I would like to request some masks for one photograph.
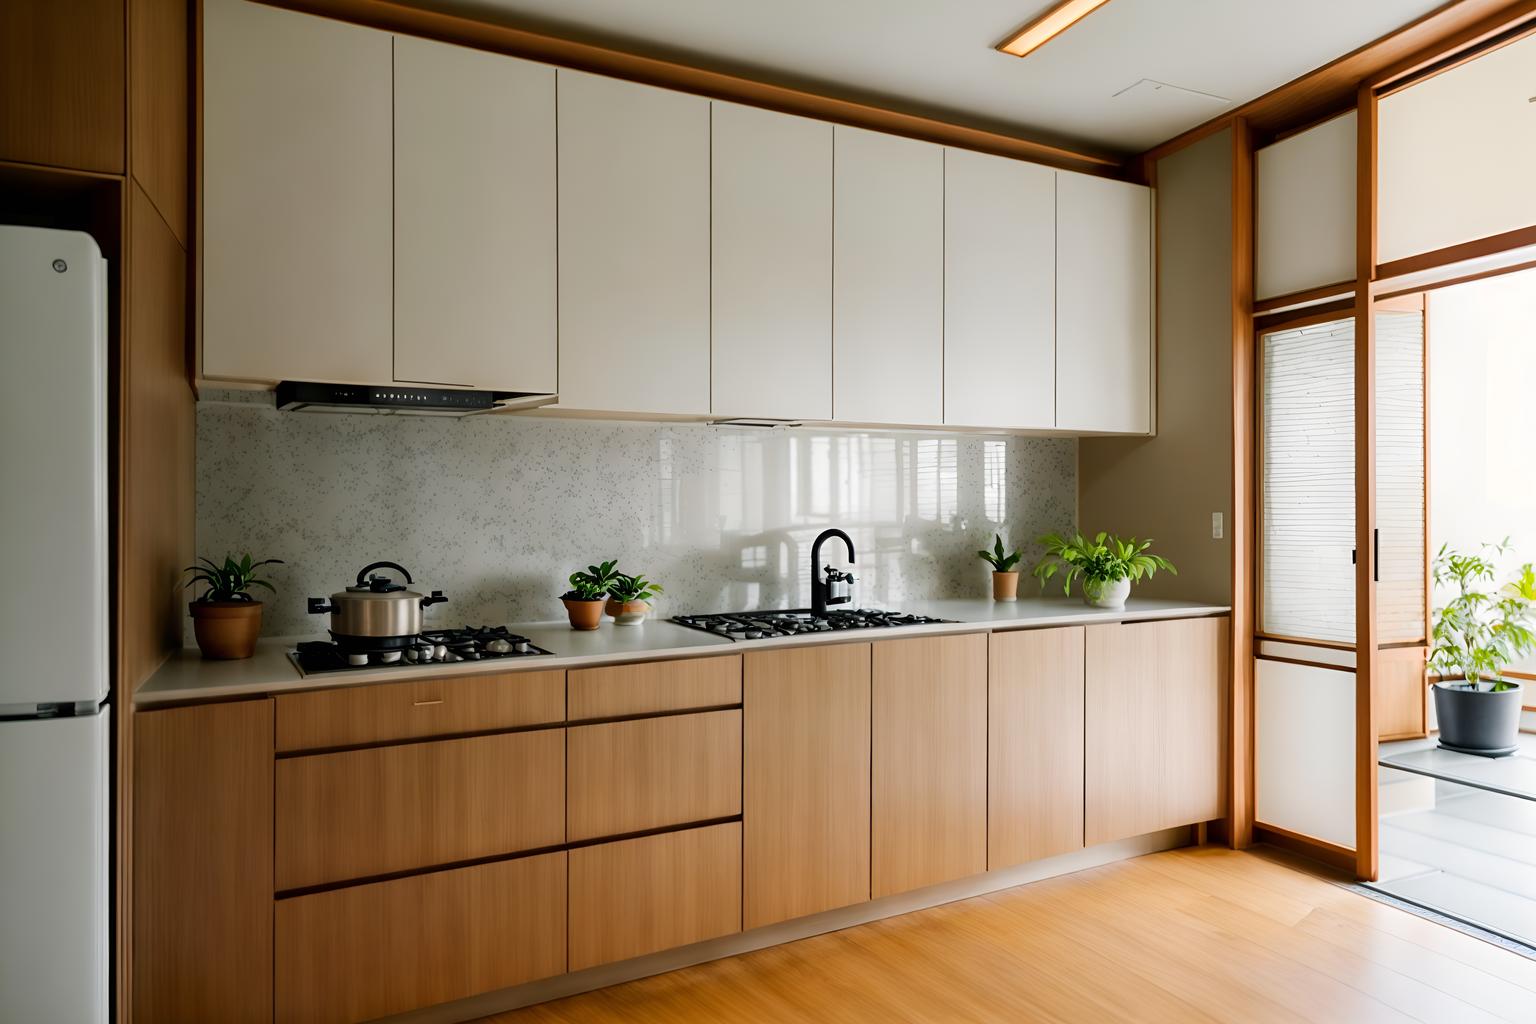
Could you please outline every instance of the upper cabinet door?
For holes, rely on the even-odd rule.
[[[1384,263],[1536,224],[1536,189],[1532,189],[1532,167],[1536,165],[1536,74],[1536,37],[1527,37],[1381,99],[1378,111],[1378,260]]]
[[[392,250],[391,37],[386,33],[240,0],[207,0],[204,13],[202,373],[209,377],[269,381],[292,379],[368,384],[392,383]]]
[[[1256,299],[1266,299],[1351,280],[1355,277],[1356,179],[1356,115],[1353,111],[1255,152],[1255,249]]]
[[[707,99],[561,69],[558,73],[560,396],[561,408],[657,414],[707,415],[710,410],[710,147],[710,104]]]
[[[712,305],[712,411],[716,416],[825,420],[832,418],[832,292],[833,128],[830,124],[717,101],[712,106]]]
[[[1069,172],[1057,173],[1057,304],[1056,357],[1057,377],[1056,424],[1059,429],[1087,432],[1144,434],[1152,432],[1151,235],[1151,191],[1145,187]]]
[[[945,150],[944,189],[944,424],[1013,428],[1051,428],[1055,426],[1055,172],[1050,168],[963,150]]]
[[[835,159],[833,363],[833,415],[838,421],[923,425],[943,423],[943,354],[944,304],[943,148],[936,145],[839,125],[835,129]]]
[[[399,381],[554,394],[557,369],[555,69],[499,55],[408,37],[395,38],[394,121],[394,376]]]

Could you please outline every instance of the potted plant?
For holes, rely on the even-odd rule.
[[[1153,576],[1160,569],[1176,575],[1176,568],[1163,557],[1148,552],[1153,540],[1123,539],[1102,531],[1089,540],[1077,531],[1069,537],[1053,533],[1040,537],[1039,542],[1046,547],[1046,553],[1035,566],[1032,574],[1041,580],[1041,588],[1061,570],[1064,578],[1064,593],[1069,594],[1073,579],[1081,579],[1084,599],[1090,606],[1116,610],[1123,609],[1133,583]]]
[[[1001,602],[1016,602],[1019,574],[1014,568],[1023,556],[1018,552],[1006,553],[1000,534],[996,534],[994,548],[990,551],[983,548],[977,552],[978,556],[993,567],[992,580],[993,601]]]
[[[647,580],[641,575],[632,576],[617,572],[609,589],[609,600],[606,607],[607,614],[613,617],[616,625],[633,625],[641,623],[650,609],[649,601],[663,591],[662,585]]]
[[[1532,607],[1536,597],[1536,571],[1529,562],[1495,592],[1490,586],[1497,570],[1492,557],[1508,551],[1508,541],[1484,547],[1474,555],[1441,548],[1431,566],[1434,585],[1455,587],[1455,596],[1435,612],[1428,668],[1441,679],[1432,686],[1442,748],[1490,757],[1506,756],[1517,752],[1522,699],[1522,686],[1502,676],[1509,665],[1536,648]]]
[[[599,628],[608,591],[616,576],[616,560],[609,560],[571,574],[568,579],[571,589],[560,597],[565,606],[572,629],[587,631]]]
[[[187,567],[183,572],[190,576],[185,585],[189,588],[201,584],[206,588],[203,594],[189,603],[197,643],[205,658],[225,660],[245,659],[252,656],[260,629],[263,604],[251,595],[250,589],[258,586],[276,593],[271,583],[257,575],[257,571],[268,565],[283,564],[278,558],[255,561],[247,552],[239,562],[227,554],[222,566],[205,557],[200,558],[200,564]]]

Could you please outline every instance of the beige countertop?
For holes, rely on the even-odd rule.
[[[1001,604],[986,599],[903,602],[901,611],[956,621],[929,625],[735,642],[661,619],[649,620],[641,625],[619,627],[606,620],[598,631],[573,631],[564,621],[513,624],[508,627],[553,654],[546,656],[421,666],[388,666],[304,675],[287,656],[299,641],[325,638],[317,635],[263,638],[252,658],[239,661],[205,661],[195,647],[184,648],[173,655],[134,695],[135,706],[146,707],[409,679],[515,671],[580,668],[604,664],[690,657],[832,642],[850,642],[947,633],[987,631],[1208,616],[1228,613],[1229,607],[1189,602],[1133,598],[1122,612],[1089,608],[1079,600],[1056,597],[1028,597]]]

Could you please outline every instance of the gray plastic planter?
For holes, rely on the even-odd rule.
[[[1465,683],[1438,682],[1433,689],[1440,736],[1440,746],[1454,751],[1492,757],[1507,756],[1517,752],[1523,688],[1518,686],[1505,691],[1477,690]]]

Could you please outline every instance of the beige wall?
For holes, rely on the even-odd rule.
[[[1157,436],[1150,438],[1084,438],[1079,445],[1079,523],[1084,532],[1101,530],[1156,539],[1155,550],[1176,563],[1179,576],[1160,576],[1137,589],[1143,595],[1230,603],[1231,595],[1232,435],[1231,364],[1231,133],[1226,130],[1158,162],[1156,205],[1158,238],[1157,319]],[[1225,523],[1222,541],[1211,538],[1211,513],[1221,512]]]

